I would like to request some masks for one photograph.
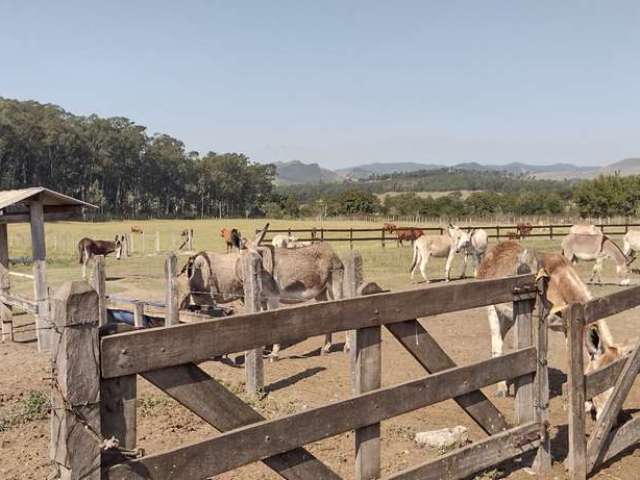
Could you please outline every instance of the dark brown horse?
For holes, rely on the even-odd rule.
[[[78,242],[79,259],[79,263],[83,265],[83,278],[86,278],[86,264],[96,255],[105,255],[115,252],[116,256],[116,259],[120,260],[122,254],[124,234],[121,239],[117,234],[114,241],[95,240],[85,237]]]

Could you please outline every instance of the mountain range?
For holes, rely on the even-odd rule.
[[[366,179],[373,175],[381,175],[395,173],[409,173],[421,170],[430,170],[446,168],[482,171],[500,171],[507,174],[524,175],[540,178],[557,180],[583,178],[591,178],[602,173],[611,173],[618,172],[622,175],[640,174],[640,158],[629,158],[601,167],[587,167],[566,163],[559,163],[543,165],[537,165],[515,162],[499,165],[491,165],[474,162],[462,163],[450,166],[412,162],[384,163],[372,163],[334,170],[326,169],[315,163],[307,164],[298,160],[276,163],[278,184],[284,184],[327,183]]]

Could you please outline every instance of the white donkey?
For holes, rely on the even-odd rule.
[[[461,276],[463,278],[466,270],[467,258],[470,251],[475,248],[470,234],[456,226],[449,224],[447,229],[444,234],[432,236],[422,236],[415,240],[413,248],[413,257],[410,269],[412,281],[418,268],[426,282],[429,282],[427,271],[428,264],[430,257],[442,258],[446,257],[445,270],[445,280],[450,281],[450,272],[454,257],[459,253],[465,253],[464,261],[465,259],[464,269]],[[482,243],[482,235],[478,234],[477,241],[478,246]],[[485,241],[484,249],[486,249],[486,231],[484,243]],[[478,254],[481,255],[485,252],[478,250]]]
[[[640,251],[640,230],[629,230],[623,238],[623,251],[624,255],[628,257],[630,263],[634,260],[638,251]]]

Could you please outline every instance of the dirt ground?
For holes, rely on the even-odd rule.
[[[16,317],[17,342],[0,344],[0,479],[44,479],[52,472],[48,457],[49,428],[47,412],[49,357],[36,351],[32,319],[23,315]],[[335,349],[328,355],[320,356],[321,337],[316,337],[283,350],[280,362],[265,364],[266,396],[259,400],[245,399],[269,419],[350,397],[349,358],[341,350],[344,334],[334,335]],[[460,425],[468,427],[472,440],[482,439],[484,434],[456,404],[451,400],[382,422],[382,454],[383,476],[438,456],[441,452],[417,447],[413,439],[416,432]],[[156,453],[218,434],[215,430],[139,377],[138,384],[138,442],[147,454]],[[421,319],[422,324],[436,339],[459,365],[490,358],[489,330],[484,309],[468,311]],[[125,262],[108,261],[108,291],[149,298],[162,299],[162,257],[135,257]],[[554,478],[566,478],[562,462],[566,454],[567,421],[561,391],[565,376],[566,349],[562,334],[550,333],[551,422],[553,429]],[[407,271],[412,250],[393,246],[383,250],[377,247],[363,248],[366,279],[380,282],[383,287],[397,289],[410,287]],[[385,330],[383,337],[383,386],[389,386],[425,375],[424,371]],[[308,445],[309,450],[344,478],[353,478],[354,439],[351,432]],[[640,477],[640,456],[632,449],[595,473],[594,479],[635,479]],[[244,369],[231,361],[202,363],[202,367],[232,391],[243,396]],[[617,341],[635,339],[640,323],[636,310],[631,310],[608,322]],[[532,476],[518,467],[527,463],[528,459],[508,463],[478,476],[484,479],[524,479]],[[224,479],[270,479],[279,477],[261,464],[253,464],[217,477]],[[77,276],[77,266],[61,265],[48,271],[53,285]],[[512,398],[495,398],[493,386],[483,390],[512,421],[514,403]],[[632,414],[640,402],[640,391],[635,386],[624,408]],[[595,295],[602,295],[620,288],[612,285],[590,287]],[[438,276],[443,262],[437,260],[430,269]],[[554,250],[556,243],[539,242],[535,245]],[[579,266],[583,278],[587,277],[589,265]],[[609,265],[604,277],[613,280],[613,271]],[[637,275],[631,283],[638,284]]]

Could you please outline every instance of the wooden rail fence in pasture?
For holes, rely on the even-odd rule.
[[[640,442],[640,418],[633,418],[620,425],[617,424],[623,403],[627,397],[640,370],[640,344],[636,344],[630,354],[619,359],[598,370],[584,374],[584,331],[590,324],[640,305],[640,287],[634,287],[601,297],[584,304],[575,304],[570,307],[566,320],[569,344],[568,394],[569,400],[569,451],[568,464],[572,480],[585,479],[596,468],[631,446]],[[586,436],[585,399],[590,399],[612,388],[612,392],[590,433],[588,442]]]
[[[307,444],[355,430],[355,479],[380,478],[380,422],[452,398],[489,436],[483,440],[386,477],[390,479],[461,478],[527,452],[537,452],[536,470],[545,474],[550,464],[547,416],[548,399],[546,334],[534,336],[534,329],[546,329],[544,322],[534,322],[532,311],[539,289],[532,274],[508,278],[469,282],[360,296],[171,326],[110,334],[100,329],[99,300],[95,290],[81,282],[68,283],[57,291],[53,300],[58,339],[55,343],[51,458],[68,479],[183,479],[208,478],[253,462],[262,462],[285,479],[340,479],[330,467],[303,447]],[[299,341],[312,336],[355,330],[354,361],[355,394],[349,398],[275,419],[266,419],[196,365],[218,355],[259,350],[265,345]],[[506,302],[513,302],[516,319],[516,351],[502,356],[462,366],[457,366],[417,319],[423,317]],[[142,376],[222,433],[216,436],[149,456],[136,456],[136,375]],[[404,383],[381,387],[381,329],[384,325],[425,369],[425,375]],[[516,380],[516,425],[512,425],[479,389],[503,380]],[[249,259],[244,268],[253,269]]]
[[[381,246],[385,247],[388,241],[397,241],[397,236],[381,227],[372,228],[321,228],[285,229],[269,229],[265,241],[270,242],[274,234],[287,234],[297,236],[299,241],[315,242],[319,241],[338,242],[349,242],[351,250],[356,242],[380,242]],[[573,224],[551,224],[547,225],[531,225],[532,229],[525,237],[530,237],[554,239],[566,235]],[[480,229],[486,230],[490,238],[501,240],[509,238],[509,234],[517,234],[517,225],[485,225],[471,226],[464,224],[458,225],[465,230]],[[627,223],[610,224],[603,223],[595,225],[608,236],[616,236],[623,235],[633,227],[640,227],[640,223]],[[421,229],[426,235],[443,234],[447,226],[426,226],[404,227],[399,226],[396,230]]]

